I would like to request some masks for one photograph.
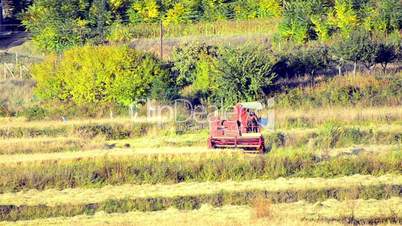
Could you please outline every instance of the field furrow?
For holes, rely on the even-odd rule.
[[[329,200],[313,203],[302,201],[291,203],[272,204],[262,201],[253,207],[247,206],[237,206],[227,205],[219,208],[208,205],[202,205],[199,209],[187,211],[172,208],[163,211],[115,213],[98,212],[93,215],[82,215],[71,217],[62,217],[13,222],[0,222],[0,225],[108,225],[112,223],[120,225],[223,225],[292,225],[299,226],[314,225],[318,226],[331,225],[344,225],[344,223],[374,223],[390,225],[399,225],[402,220],[402,199],[396,197],[391,199],[381,200],[349,200],[345,201]]]
[[[251,204],[253,197],[263,197],[275,203],[286,202],[292,202],[303,200],[314,202],[331,198],[342,200],[359,198],[366,199],[383,199],[395,196],[399,196],[402,189],[402,176],[388,175],[377,177],[356,175],[331,179],[315,178],[292,178],[288,179],[282,178],[274,180],[262,180],[192,183],[182,183],[170,185],[161,184],[155,185],[133,185],[109,186],[98,189],[69,189],[61,191],[53,190],[38,191],[34,190],[16,193],[8,193],[0,195],[1,220],[10,220],[27,219],[62,216],[71,216],[99,211],[116,212],[124,212],[136,210],[145,211],[163,210],[172,207],[183,209],[197,209],[203,204],[210,204],[215,206]]]
[[[197,154],[211,153],[209,154],[217,153],[230,155],[236,152],[242,152],[242,149],[227,149],[215,150],[200,146],[192,146],[190,147],[178,147],[174,148],[172,147],[150,148],[118,148],[91,150],[48,153],[23,154],[5,155],[1,155],[0,161],[0,165],[25,164],[34,162],[53,161],[85,160],[94,159],[101,159],[106,157],[117,158],[124,158],[145,155],[160,155],[160,157],[170,157],[175,155],[192,154],[192,157],[197,158]],[[352,155],[350,156],[366,153],[384,155],[389,154],[390,152],[398,150],[398,145],[373,145],[359,146],[355,145],[354,147],[345,148],[323,149],[322,150],[318,149],[310,151],[302,148],[296,149],[290,149],[284,148],[273,151],[276,152],[311,152],[322,158],[330,157],[331,158]]]
[[[83,204],[101,202],[111,199],[152,198],[150,197],[166,197],[187,196],[213,194],[221,192],[265,191],[269,192],[290,191],[295,191],[299,190],[303,191],[314,190],[348,188],[362,186],[389,185],[395,185],[402,186],[402,176],[398,175],[386,175],[377,177],[365,175],[356,175],[329,179],[321,178],[280,178],[273,180],[228,181],[221,182],[182,183],[168,185],[162,184],[149,185],[151,184],[137,185],[107,186],[100,188],[84,189],[80,188],[61,190],[55,190],[51,189],[42,191],[32,190],[14,193],[8,193],[0,194],[0,203],[3,205],[36,205],[43,204],[52,206],[64,204]]]
[[[352,157],[347,156],[325,159],[321,159],[312,153],[304,152],[277,152],[264,156],[251,156],[245,155],[240,152],[224,152],[211,152],[179,155],[175,154],[155,155],[138,155],[119,157],[106,155],[101,158],[97,158],[66,160],[56,160],[27,162],[23,164],[1,164],[0,179],[0,193],[33,189],[43,190],[51,188],[60,189],[82,187],[101,187],[107,185],[117,185],[129,183],[136,184],[174,183],[190,181],[208,181],[243,180],[273,178],[292,176],[313,177],[331,177],[357,174],[380,175],[388,173],[401,173],[402,157],[401,152],[395,151],[379,155],[363,154]]]

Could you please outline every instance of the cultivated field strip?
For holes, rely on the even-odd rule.
[[[125,117],[127,118],[117,118],[87,119],[71,120],[63,121],[62,119],[58,120],[36,121],[29,121],[21,120],[21,118],[4,118],[0,119],[1,125],[0,123],[0,128],[45,128],[47,127],[52,128],[74,126],[96,125],[111,124],[141,123],[155,123],[164,122],[167,120],[164,118],[147,118],[143,117],[133,118]]]
[[[313,128],[328,122],[336,122],[351,125],[367,125],[379,123],[388,124],[393,123],[402,124],[402,106],[385,106],[383,107],[372,107],[358,108],[336,107],[313,109],[279,109],[275,110],[275,126],[278,128],[287,128],[308,127]]]
[[[221,193],[232,193],[250,191],[282,192],[293,191],[326,190],[345,189],[349,188],[388,185],[402,188],[402,175],[386,175],[377,177],[365,175],[355,175],[351,176],[326,179],[324,178],[280,178],[273,180],[228,181],[222,182],[182,183],[175,184],[135,185],[107,186],[100,188],[85,189],[81,188],[61,190],[62,191],[51,189],[42,191],[32,190],[14,193],[10,193],[0,194],[0,203],[3,205],[13,205],[17,206],[26,205],[40,205],[55,206],[69,204],[73,205],[78,204],[86,204],[103,202],[112,199],[116,200],[125,199],[164,197],[169,198],[183,196],[198,196]]]
[[[119,158],[132,157],[138,155],[163,155],[159,157],[163,157],[165,155],[171,155],[194,154],[208,153],[215,152],[219,152],[223,154],[241,150],[213,150],[206,147],[184,147],[172,148],[166,147],[168,148],[159,148],[157,149],[153,148],[131,149],[124,149],[118,148],[110,150],[99,150],[64,152],[49,153],[31,154],[26,154],[6,155],[0,156],[0,165],[13,164],[17,163],[22,164],[30,162],[55,161],[71,160],[100,159],[107,157],[115,158]]]
[[[402,188],[402,180],[400,176],[387,175],[380,177],[356,176],[330,179],[314,178],[304,179],[298,178],[270,180],[266,181],[262,180],[243,181],[239,182],[229,181],[218,183],[211,182],[199,183],[185,183],[170,185],[135,185],[111,186],[99,189],[71,189],[62,191],[52,190],[2,194],[0,198],[1,208],[0,220],[8,221],[23,220],[63,216],[67,217],[85,214],[93,214],[100,211],[113,212],[127,212],[136,210],[143,211],[154,211],[167,209],[171,207],[182,209],[197,209],[203,204],[209,204],[214,206],[235,205],[250,205],[257,196],[266,199],[273,203],[292,202],[303,200],[310,202],[321,201],[332,198],[340,200],[351,199],[386,199],[392,197],[399,196]]]
[[[402,218],[402,199],[399,197],[382,200],[373,200],[375,199],[364,200],[360,199],[356,200],[339,201],[331,199],[315,203],[311,203],[303,201],[292,203],[284,203],[269,205],[263,205],[262,215],[258,213],[258,209],[247,206],[238,206],[228,205],[221,207],[214,207],[210,205],[203,205],[198,209],[188,211],[171,208],[163,211],[145,212],[111,213],[98,212],[93,215],[82,215],[71,217],[62,217],[38,219],[28,221],[6,222],[0,222],[0,225],[82,225],[109,225],[110,223],[122,225],[228,225],[298,225],[302,226],[311,225],[321,226],[328,225],[343,225],[352,220],[356,223],[370,223],[370,222],[389,225],[400,225]]]
[[[274,178],[294,176],[306,177],[330,177],[351,175],[355,174],[382,175],[389,173],[401,173],[402,152],[395,151],[379,155],[363,154],[352,157],[344,156],[337,158],[320,159],[312,153],[300,152],[276,152],[263,156],[253,156],[245,155],[240,152],[221,152],[213,152],[179,155],[175,154],[157,155],[136,155],[122,158],[109,156],[97,159],[66,160],[60,161],[54,160],[34,162],[28,162],[24,164],[1,164],[0,179],[0,193],[34,189],[43,190],[52,188],[59,189],[82,187],[100,187],[108,185],[159,183],[176,183],[194,181],[198,182],[207,181],[243,180]]]
[[[0,225],[16,222],[20,225],[39,225],[54,224],[65,225],[112,224],[133,225],[177,224],[238,225],[328,225],[348,223],[388,223],[398,225],[402,217],[402,154],[401,150],[402,126],[402,107],[379,107],[363,109],[313,109],[304,114],[300,111],[279,110],[279,121],[276,132],[265,131],[266,144],[270,151],[268,155],[246,155],[238,150],[210,150],[206,148],[207,130],[177,135],[176,126],[143,119],[135,121],[128,119],[85,120],[61,122],[30,122],[15,120],[0,119],[0,221]]]
[[[0,155],[0,165],[4,166],[12,164],[23,164],[48,161],[60,161],[79,160],[81,161],[93,159],[101,159],[107,157],[116,159],[119,158],[134,157],[138,155],[160,155],[161,158],[166,157],[168,158],[175,155],[192,154],[193,159],[198,159],[198,154],[211,153],[209,154],[218,153],[223,155],[228,154],[232,154],[235,152],[243,152],[239,149],[221,149],[215,150],[200,146],[192,146],[190,147],[177,147],[175,148],[171,147],[149,148],[128,148],[100,149],[96,150],[74,151],[47,153],[24,154],[4,155]],[[310,152],[322,157],[337,157],[351,155],[356,155],[364,153],[369,153],[383,155],[399,149],[399,145],[374,145],[358,146],[354,145],[354,146],[347,148],[321,149],[307,150],[304,148],[283,148],[272,151],[276,153],[283,152]]]
[[[155,121],[156,120],[130,121],[130,119],[120,120],[122,121],[114,120],[85,121],[59,122],[60,121],[52,122],[30,122],[13,124],[13,123],[0,124],[0,138],[6,139],[11,138],[24,138],[41,137],[45,136],[50,137],[71,136],[75,137],[92,138],[97,136],[101,136],[107,139],[121,139],[144,135],[151,131],[161,130],[172,126],[168,123]]]
[[[94,149],[98,149],[103,147],[104,139],[93,139],[89,140],[80,138],[72,137],[39,137],[35,138],[27,138],[19,139],[21,138],[0,139],[0,160],[2,157],[1,155],[24,154],[47,153],[51,153],[73,151],[81,151]]]

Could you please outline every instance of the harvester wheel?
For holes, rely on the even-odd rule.
[[[266,150],[265,147],[265,146],[263,143],[259,149],[258,149],[260,154],[264,154]]]
[[[212,143],[212,139],[210,138],[208,138],[208,148],[210,149],[214,149],[215,148],[213,144]]]

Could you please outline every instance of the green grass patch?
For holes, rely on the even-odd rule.
[[[320,158],[309,152],[279,152],[271,155],[261,156],[250,156],[239,153],[204,153],[193,155],[145,155],[119,157],[107,156],[96,159],[53,160],[20,164],[2,164],[0,174],[0,193],[34,189],[43,190],[52,188],[59,189],[82,187],[101,187],[107,185],[116,185],[128,183],[139,184],[149,183],[153,184],[160,183],[177,183],[189,181],[214,181],[263,179],[293,176],[314,177],[329,177],[358,174],[382,175],[388,173],[401,173],[402,154],[398,152],[393,152],[380,155],[362,154],[351,157],[341,157],[328,159]]]
[[[209,204],[214,206],[235,205],[249,205],[257,198],[268,199],[271,203],[293,202],[304,200],[308,202],[324,201],[329,198],[341,200],[356,199],[383,199],[398,196],[402,186],[400,177],[391,175],[381,177],[358,176],[329,179],[316,178],[304,179],[299,178],[264,181],[255,180],[238,182],[228,181],[220,183],[213,183],[209,182],[197,184],[197,183],[170,185],[149,185],[137,186],[127,185],[116,187],[107,187],[100,189],[92,189],[88,190],[82,189],[59,191],[52,190],[41,192],[32,191],[27,193],[9,194],[0,195],[1,204],[0,211],[0,220],[25,220],[39,218],[63,216],[71,216],[83,214],[93,214],[99,211],[104,211],[108,213],[136,211],[151,211],[162,210],[172,207],[190,210],[200,208],[202,204]]]

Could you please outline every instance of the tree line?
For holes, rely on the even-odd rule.
[[[330,69],[344,69],[343,65],[356,63],[364,66],[371,71],[374,65],[381,65],[384,70],[391,63],[402,60],[402,52],[401,43],[390,42],[385,39],[377,39],[363,30],[355,30],[349,37],[330,46],[319,44],[300,46],[287,50],[279,51],[269,45],[261,45],[249,44],[238,47],[230,47],[214,46],[203,44],[185,44],[175,49],[170,60],[164,61],[151,54],[138,51],[125,46],[99,46],[87,45],[83,47],[76,47],[65,51],[63,55],[51,54],[41,63],[33,67],[33,76],[37,83],[36,95],[46,102],[62,104],[71,104],[77,106],[128,106],[148,98],[164,102],[170,102],[178,98],[186,98],[198,103],[219,103],[223,102],[229,106],[240,101],[251,101],[273,95],[277,92],[278,84],[298,76],[308,75],[313,82],[316,75],[326,73]]]
[[[351,32],[357,29],[363,29],[372,33],[390,34],[399,35],[399,31],[402,27],[402,2],[398,0],[163,0],[46,0],[35,0],[20,16],[23,24],[32,34],[34,40],[42,50],[50,52],[59,52],[72,47],[89,43],[104,43],[111,32],[116,26],[120,29],[125,26],[134,26],[138,24],[158,23],[162,22],[166,25],[171,24],[183,24],[201,21],[242,20],[257,18],[279,18],[280,22],[279,28],[275,38],[280,41],[290,41],[301,44],[314,40],[322,42],[327,42],[334,38],[348,38]]]

